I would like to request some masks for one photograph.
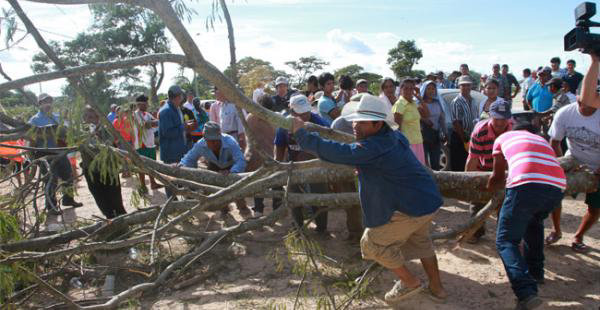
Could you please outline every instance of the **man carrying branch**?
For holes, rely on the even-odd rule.
[[[423,290],[424,286],[419,278],[407,269],[405,265],[407,260],[419,258],[429,279],[428,291],[431,297],[441,302],[447,295],[441,283],[437,260],[429,232],[433,216],[443,203],[442,198],[433,179],[412,152],[408,140],[399,132],[393,130],[396,126],[391,111],[391,107],[373,95],[365,94],[361,96],[354,96],[351,101],[344,106],[342,117],[352,122],[357,142],[348,144],[325,140],[305,129],[305,121],[298,117],[294,118],[292,129],[295,139],[303,150],[316,154],[320,159],[330,162],[355,166],[358,173],[360,198],[364,224],[367,227],[361,239],[361,250],[363,258],[375,261],[395,273],[400,279],[385,296],[386,303],[396,303]]]

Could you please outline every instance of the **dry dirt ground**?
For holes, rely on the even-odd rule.
[[[213,254],[208,255],[186,272],[188,278],[212,270],[205,279],[184,289],[175,289],[176,283],[171,283],[154,295],[145,294],[141,300],[132,300],[123,307],[145,309],[292,309],[298,286],[302,277],[292,273],[292,264],[288,261],[282,240],[289,231],[291,218],[280,220],[274,227],[265,227],[259,231],[245,233],[235,238],[235,250],[228,249],[232,240],[216,247]],[[514,309],[514,298],[500,260],[495,249],[495,218],[487,220],[487,234],[479,244],[458,244],[452,241],[435,243],[442,280],[450,296],[445,304],[437,304],[424,295],[419,295],[398,305],[396,309]],[[573,235],[586,209],[582,194],[575,199],[568,197],[563,203],[563,238],[556,245],[545,247],[546,261],[546,284],[539,288],[539,295],[545,302],[541,309],[600,309],[600,224],[592,228],[585,240],[592,250],[586,254],[575,254],[569,247]],[[332,287],[337,280],[340,285],[342,268],[351,274],[356,274],[365,269],[368,263],[361,260],[359,246],[345,241],[345,215],[344,211],[334,211],[329,214],[329,229],[332,238],[318,241],[326,258],[319,259],[320,266],[336,279],[327,281],[339,301],[344,298],[346,290]],[[394,277],[389,271],[382,270],[370,286],[370,297],[353,302],[348,309],[393,309],[383,301],[383,295],[393,285]],[[452,227],[466,220],[469,215],[467,203],[447,199],[444,206],[435,217],[437,230]],[[77,200],[86,203],[83,208],[65,210],[65,221],[72,222],[78,219],[91,219],[102,216],[82,179],[78,182]],[[307,277],[305,284],[307,291],[300,292],[299,309],[317,309],[317,300],[312,290],[320,288],[314,277]],[[83,275],[83,290],[71,289],[70,294],[78,298],[90,298],[100,293],[98,279],[88,279]],[[122,291],[130,284],[145,280],[143,276],[135,273],[119,272],[117,276],[117,292]],[[123,196],[129,212],[134,211],[131,195],[137,179],[123,179]],[[214,214],[209,214],[204,220],[209,230],[227,225]],[[147,196],[152,203],[159,203],[165,200],[164,190],[150,192]],[[414,261],[408,264],[424,280],[425,276],[418,262]],[[232,211],[235,220],[227,221],[229,225],[242,220],[237,211]],[[125,254],[116,260],[126,265],[127,258]],[[141,260],[145,257],[144,247],[138,247]],[[550,221],[546,220],[546,234],[549,234]],[[49,218],[48,223],[54,223],[59,219]],[[272,253],[280,253],[277,260]],[[172,246],[176,251],[178,240]],[[251,206],[252,200],[246,199]]]

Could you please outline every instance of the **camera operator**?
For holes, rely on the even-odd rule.
[[[594,53],[590,53],[591,59],[591,64],[586,75],[584,76],[581,97],[582,102],[586,105],[595,108],[600,108],[600,96],[598,92],[598,83],[600,60],[600,56],[598,52]]]

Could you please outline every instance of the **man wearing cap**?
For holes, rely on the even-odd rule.
[[[548,111],[552,107],[553,95],[549,88],[548,80],[549,82],[552,79],[551,70],[549,67],[545,67],[538,71],[538,81],[528,90],[526,99],[528,103],[532,108],[533,111],[540,113]]]
[[[116,113],[117,107],[117,105],[115,104],[111,104],[110,107],[111,112],[108,113],[107,118],[111,124],[113,123],[117,116],[117,111]]]
[[[408,270],[405,265],[406,261],[419,258],[429,279],[427,291],[433,298],[444,299],[446,294],[440,280],[436,257],[430,237],[430,230],[432,218],[443,202],[435,181],[411,151],[409,142],[402,134],[394,130],[396,126],[391,111],[391,107],[372,95],[365,94],[359,97],[355,96],[360,101],[351,101],[344,106],[342,116],[353,123],[353,129],[358,142],[348,144],[322,139],[318,135],[310,133],[305,129],[305,122],[297,116],[293,121],[294,138],[298,141],[302,149],[315,154],[321,159],[326,161],[355,167],[358,173],[360,202],[363,213],[363,222],[366,227],[361,240],[361,251],[364,259],[373,260],[390,270],[401,279],[393,287],[385,296],[387,303],[396,303],[421,291],[424,287],[420,279]]]
[[[277,161],[285,161],[286,152],[288,161],[303,161],[316,158],[312,154],[302,151],[300,147],[292,135],[285,129],[279,127],[276,131],[274,142],[274,156]],[[330,126],[318,115],[311,112],[311,107],[306,96],[302,95],[295,95],[290,98],[290,112],[291,116],[300,118],[305,121],[326,127]],[[327,184],[319,183],[317,184],[302,184],[292,185],[291,191],[296,192],[327,193]],[[325,235],[327,227],[327,212],[321,212],[315,219],[318,233]],[[303,208],[297,207],[292,210],[292,215],[297,226],[301,228],[304,224]],[[312,207],[313,212],[316,213],[321,207]],[[274,200],[274,204],[279,204],[279,202]]]
[[[58,156],[54,153],[50,153],[41,151],[37,151],[32,154],[36,160],[45,156],[50,166],[50,174],[45,184],[46,191],[45,206],[49,214],[57,215],[61,213],[56,200],[56,191],[58,184],[57,178],[60,178],[66,185],[62,200],[62,205],[77,208],[83,206],[83,204],[76,202],[73,197],[73,173],[71,165],[66,155]],[[34,137],[31,146],[38,148],[58,148],[59,140],[64,141],[66,134],[63,128],[58,128],[63,126],[58,113],[52,113],[53,99],[50,95],[43,93],[39,95],[38,103],[39,109],[38,113],[31,117],[28,122],[34,129]],[[40,165],[41,175],[47,175],[48,171],[46,165]]]
[[[477,114],[473,99],[470,94],[472,82],[469,76],[461,76],[458,83],[460,90],[459,95],[451,102],[450,113],[453,129],[449,139],[450,157],[450,171],[464,171],[466,161],[468,154],[468,146],[469,138],[473,129]]]
[[[369,87],[368,81],[365,79],[359,79],[356,84],[356,92],[357,94],[364,93],[369,93],[368,87]]]
[[[191,150],[186,153],[181,160],[178,165],[191,168],[197,168],[198,159],[202,158],[206,161],[207,169],[213,171],[226,175],[233,173],[241,173],[245,171],[246,163],[241,149],[234,137],[227,134],[222,134],[219,124],[209,121],[204,126],[204,137],[196,143],[194,145]],[[238,208],[242,214],[247,216],[250,212],[242,200],[236,202]],[[228,209],[226,206],[222,211],[223,215],[228,213]]]
[[[478,90],[479,88],[476,80],[471,76],[468,64],[461,64],[459,68],[460,73],[459,77],[460,79],[460,76],[465,76],[465,75],[470,77],[473,83],[472,85],[472,89],[474,90]],[[458,79],[455,83],[455,88],[459,88],[458,83]]]
[[[288,104],[292,93],[289,89],[289,82],[287,78],[283,76],[276,77],[275,84],[276,94],[272,98],[274,103],[272,111],[276,112],[280,112],[284,110],[288,109]]]
[[[553,122],[549,132],[551,139],[551,144],[557,156],[562,156],[563,152],[561,145],[562,140],[566,137],[568,148],[566,155],[571,155],[585,166],[591,171],[600,177],[600,112],[595,108],[584,105],[580,99],[576,104],[571,104],[561,109],[555,114]],[[587,212],[583,217],[581,223],[574,236],[571,246],[572,250],[579,252],[585,252],[589,250],[587,246],[583,243],[584,234],[597,222],[600,216],[600,188],[595,192],[586,194],[585,202],[587,206]],[[546,239],[546,244],[551,244],[556,242],[561,238],[562,234],[560,223],[561,208],[559,207],[553,211],[552,219],[554,226],[554,230]]]
[[[510,104],[503,100],[496,100],[490,107],[490,118],[479,122],[475,127],[471,135],[471,140],[469,149],[469,153],[466,164],[465,171],[492,171],[493,165],[492,147],[496,138],[505,132],[511,130],[512,126],[510,120],[511,117]],[[485,234],[485,226],[482,226],[468,242],[475,243]],[[471,207],[471,216],[475,216],[485,205],[485,203],[474,203]]]
[[[186,142],[186,135],[184,117],[181,108],[184,98],[184,92],[178,85],[172,85],[168,91],[168,101],[163,105],[159,111],[159,128],[160,156],[161,160],[166,163],[178,163],[187,151]],[[167,196],[172,196],[172,193],[168,187],[166,190]]]
[[[494,191],[506,187],[505,199],[499,213],[496,238],[496,247],[514,292],[518,300],[516,309],[533,309],[541,305],[542,301],[538,296],[538,283],[543,283],[544,275],[544,225],[543,221],[561,200],[566,186],[566,178],[563,170],[555,157],[555,153],[549,143],[537,133],[537,129],[529,122],[518,121],[513,127],[512,131],[505,132],[495,140],[492,151],[493,161],[493,171],[487,182],[486,190]],[[519,246],[524,241],[523,255]]]
[[[133,112],[134,120],[133,124],[134,142],[134,147],[140,155],[156,161],[156,153],[154,132],[156,127],[158,127],[159,123],[151,114],[147,112],[148,102],[148,97],[142,94],[137,97],[136,100],[137,109]],[[141,186],[144,191],[148,191],[145,184],[145,174],[140,172],[139,175]],[[163,187],[154,181],[154,177],[150,176],[149,177],[151,189],[157,189]]]

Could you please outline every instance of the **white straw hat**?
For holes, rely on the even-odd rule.
[[[393,118],[390,105],[384,102],[377,97],[366,93],[361,93],[352,97],[350,102],[346,103],[343,108],[341,116],[348,121],[385,121],[392,129],[396,129],[398,127]]]

